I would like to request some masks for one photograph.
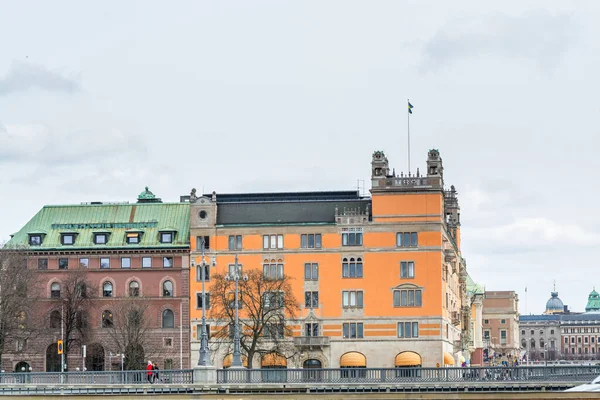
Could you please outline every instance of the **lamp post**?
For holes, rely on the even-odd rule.
[[[239,269],[238,261],[238,257],[236,253],[234,264],[234,270],[229,272],[225,277],[226,280],[235,282],[235,314],[234,337],[234,349],[232,359],[231,368],[243,368],[243,365],[241,357],[240,343],[239,320],[238,288],[238,283],[240,279],[247,281],[249,276],[243,275]]]
[[[205,272],[208,265],[216,266],[216,262],[214,258],[210,264],[205,261],[205,243],[204,238],[201,238],[201,262],[197,265],[201,268],[202,288],[202,318],[201,339],[200,354],[198,362],[198,366],[211,366],[210,353],[208,345],[208,338],[206,320],[206,300],[205,283],[206,277]],[[196,266],[193,258],[191,262],[192,267]]]

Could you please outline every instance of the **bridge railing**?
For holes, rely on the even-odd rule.
[[[152,374],[149,379],[148,371],[144,370],[136,371],[96,371],[74,372],[30,372],[0,373],[0,384],[99,384],[105,385],[116,384],[147,384],[152,383],[175,384],[189,384],[193,383],[193,370],[189,369],[185,370],[158,370],[156,374]]]
[[[507,381],[520,382],[543,381],[549,382],[562,381],[566,382],[571,381],[581,382],[590,381],[600,374],[600,365],[596,366],[555,366],[517,367],[419,368],[406,367],[394,368],[350,368],[328,369],[287,369],[283,368],[261,369],[225,369],[217,371],[217,383],[223,384],[300,383],[388,383],[445,382],[476,382]]]

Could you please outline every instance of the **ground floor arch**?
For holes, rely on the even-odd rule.
[[[103,346],[98,343],[94,343],[87,346],[85,363],[87,371],[104,371],[105,367],[105,351]]]
[[[46,372],[61,372],[61,356],[58,352],[58,347],[56,343],[53,343],[47,347],[46,352]]]

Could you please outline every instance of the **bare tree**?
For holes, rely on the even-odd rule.
[[[259,270],[253,269],[247,272],[248,280],[239,280],[239,287],[240,345],[248,360],[248,368],[252,368],[254,355],[275,352],[285,355],[291,348],[290,338],[292,334],[290,327],[286,324],[286,320],[291,320],[295,318],[299,310],[298,300],[294,296],[290,282],[292,278],[284,275],[279,279],[269,279]],[[210,291],[210,318],[217,321],[222,328],[214,330],[211,339],[217,347],[226,346],[230,350],[233,345],[233,337],[235,318],[234,282],[226,279],[224,275],[213,275],[213,284]]]
[[[2,365],[2,359],[7,343],[21,341],[21,345],[29,338],[40,331],[38,309],[34,305],[38,298],[39,288],[39,280],[34,270],[28,268],[27,261],[27,253],[19,249],[13,249],[1,248],[0,253],[0,365]],[[16,350],[19,351],[19,345]]]
[[[127,301],[121,301],[113,313],[112,321],[106,323],[109,336],[115,351],[125,355],[123,368],[127,370],[139,370],[144,369],[146,355],[144,351],[152,348],[150,341],[152,328],[148,314],[149,303],[142,299],[133,297]],[[156,355],[156,352],[152,352],[152,356]]]
[[[63,342],[63,349],[65,361],[67,363],[69,353],[72,349],[85,343],[89,340],[90,330],[88,322],[88,317],[93,298],[95,297],[94,291],[90,290],[90,283],[87,278],[87,271],[82,268],[67,271],[63,274],[64,278],[61,283],[60,297],[56,299],[56,305],[60,305],[60,321],[64,331]]]

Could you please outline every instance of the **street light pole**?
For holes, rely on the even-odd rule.
[[[241,357],[240,342],[239,319],[239,302],[238,298],[239,294],[238,284],[240,279],[247,281],[248,279],[247,275],[242,275],[238,265],[238,257],[236,253],[234,264],[234,271],[229,272],[226,277],[227,280],[233,280],[235,284],[235,315],[234,338],[234,349],[232,359],[231,368],[243,368],[243,365]]]
[[[205,261],[205,243],[204,238],[201,238],[201,249],[202,251],[201,256],[202,258],[199,266],[201,270],[202,284],[202,318],[201,339],[200,354],[198,362],[198,366],[211,366],[210,353],[208,345],[208,339],[206,319],[206,294],[205,289],[206,271],[206,267],[210,265]],[[213,259],[212,265],[215,266],[216,264]],[[194,265],[194,261],[192,259],[192,265]]]

